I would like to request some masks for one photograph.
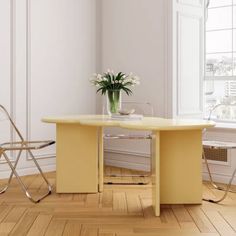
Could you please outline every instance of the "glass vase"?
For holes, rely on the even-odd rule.
[[[121,91],[119,90],[108,90],[107,93],[107,112],[109,115],[116,114],[118,113],[121,108]]]

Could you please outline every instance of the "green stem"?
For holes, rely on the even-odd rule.
[[[109,109],[111,113],[118,113],[120,100],[120,90],[110,90],[106,91],[108,92],[109,105]]]

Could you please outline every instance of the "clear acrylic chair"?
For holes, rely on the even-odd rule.
[[[235,168],[227,185],[226,188],[221,187],[216,184],[213,180],[209,165],[204,149],[225,149],[227,150],[236,148],[236,143],[232,142],[228,142],[211,140],[203,140],[203,158],[205,162],[210,181],[211,185],[216,189],[220,190],[224,192],[223,196],[218,199],[209,199],[203,198],[203,200],[208,201],[214,203],[218,203],[224,200],[229,192],[236,192],[236,191],[231,190],[231,185],[236,173],[236,168]],[[236,112],[236,104],[216,104],[210,111],[209,115],[208,120],[220,119],[222,120],[229,121],[232,114]],[[220,113],[219,110],[217,113],[217,109],[220,109]]]
[[[107,140],[149,140],[150,142],[150,148],[152,143],[151,141],[152,137],[151,133],[146,131],[140,132],[139,131],[130,133],[130,132],[127,134],[124,129],[119,129],[119,132],[114,134],[104,134],[104,139]],[[122,110],[130,110],[134,109],[135,110],[135,114],[143,115],[145,117],[153,117],[154,115],[154,109],[151,103],[147,102],[122,102]],[[105,175],[105,177],[113,177],[111,178],[118,177],[116,178],[125,177],[150,177],[150,174],[146,175],[140,174],[142,175],[136,175],[132,174],[128,175],[110,174],[112,175]],[[108,182],[103,182],[106,184],[111,184],[128,185],[132,185],[136,184],[140,185],[145,184],[149,184],[143,182],[133,183],[117,182],[113,182],[109,180]],[[150,149],[150,154],[151,152],[151,147]]]
[[[0,158],[3,157],[11,169],[11,173],[8,180],[7,185],[0,190],[0,194],[5,193],[8,188],[11,182],[14,174],[18,181],[22,190],[29,199],[31,201],[34,203],[38,203],[39,202],[50,194],[51,194],[52,188],[45,176],[37,161],[32,152],[34,150],[42,149],[51,145],[56,142],[51,140],[45,141],[27,141],[25,140],[13,121],[13,120],[4,106],[0,105],[0,122],[4,122],[4,127],[10,128],[14,133],[17,141],[11,142],[5,142],[0,144]],[[27,186],[23,182],[16,170],[19,161],[21,157],[22,151],[26,151],[32,159],[36,166],[43,179],[47,185],[47,192],[43,195],[36,199],[34,199],[28,190]],[[13,152],[17,152],[16,158],[13,162],[8,154]]]

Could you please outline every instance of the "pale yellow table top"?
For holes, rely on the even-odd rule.
[[[215,122],[199,119],[167,119],[155,117],[145,117],[141,120],[135,121],[134,120],[128,121],[114,120],[104,115],[72,115],[68,116],[58,116],[46,117],[41,120],[46,123],[67,124],[76,124],[92,126],[113,127],[118,127],[130,129],[141,130],[187,130],[200,129],[207,128],[215,126]]]

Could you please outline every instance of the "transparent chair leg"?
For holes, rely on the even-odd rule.
[[[146,182],[142,181],[142,182],[133,183],[119,182],[105,181],[104,184],[108,184],[121,185],[147,185],[151,182],[150,181]],[[105,175],[105,177],[119,178],[122,177],[141,177],[139,178],[151,177],[151,175],[121,175],[112,174],[108,175]]]
[[[144,181],[135,183],[119,182],[105,181],[104,184],[113,185],[148,185],[150,183],[150,179],[149,181],[145,182]],[[150,174],[148,175],[144,174],[146,175],[123,175],[113,174],[105,175],[105,177],[112,177],[114,178],[119,177],[117,178],[122,177],[138,177],[142,178],[149,177],[151,178],[151,174],[152,168],[150,167],[151,171],[150,169]],[[150,160],[152,160],[152,139],[150,139],[150,148],[151,152],[150,156]]]
[[[211,185],[216,189],[223,191],[226,191],[227,188],[224,188],[217,185],[215,183],[213,180],[210,170],[208,162],[206,157],[205,154],[204,149],[202,154],[207,168],[207,170],[210,180]],[[236,191],[231,189],[230,189],[227,191],[234,193],[236,193]]]
[[[234,178],[236,173],[236,169],[235,169],[227,186],[225,190],[223,191],[225,191],[223,196],[219,199],[215,200],[211,199],[203,199],[204,201],[208,201],[214,203],[218,203],[224,200],[226,197],[229,191],[232,184],[232,182]]]
[[[208,162],[206,158],[206,156],[204,151],[203,149],[202,155],[204,159],[207,169],[207,170],[210,180],[211,185],[215,188],[221,190],[220,187],[219,187],[214,183],[210,170]]]
[[[0,190],[0,194],[5,193],[8,188],[11,182],[13,175],[13,171],[11,171],[11,173],[8,179],[7,185],[1,189]],[[14,167],[15,170],[17,165],[22,152],[22,150],[20,150],[17,156],[15,163],[13,167]]]
[[[203,198],[204,201],[210,201],[208,202],[218,203],[224,200],[226,197],[229,191],[230,192],[236,192],[236,191],[231,190],[230,188],[236,172],[236,169],[235,169],[229,182],[226,188],[223,188],[216,185],[213,180],[212,177],[209,166],[208,162],[206,158],[204,150],[203,149],[203,153],[202,153],[207,169],[211,184],[214,188],[225,192],[223,196],[219,199],[218,200],[208,199]]]
[[[13,173],[17,179],[20,185],[22,190],[29,199],[31,202],[36,203],[40,202],[43,199],[51,193],[51,185],[49,191],[44,195],[42,196],[38,199],[34,199],[27,189],[27,188],[22,181],[15,169],[11,162],[6,154],[7,153],[3,153],[3,155],[8,164],[11,169]]]
[[[39,171],[42,177],[47,185],[48,189],[48,194],[47,192],[43,198],[40,199],[42,199],[51,194],[52,190],[52,187],[45,176],[42,170],[34,156],[31,150],[28,150],[28,152],[30,155],[35,164]]]
[[[106,175],[106,177],[149,177],[149,175],[124,175],[112,174],[108,174],[110,175]]]

